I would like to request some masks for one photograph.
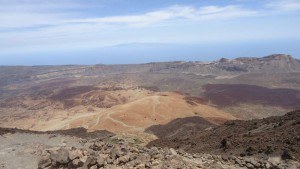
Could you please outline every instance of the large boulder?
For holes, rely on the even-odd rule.
[[[49,156],[44,156],[46,157],[41,157],[43,158],[39,161],[38,165],[38,169],[43,169],[47,167],[51,166],[51,158],[50,160]]]
[[[84,156],[82,151],[79,149],[76,149],[69,151],[69,159],[72,160],[82,158]]]
[[[64,165],[68,164],[69,160],[69,154],[68,150],[64,148],[61,148],[56,151],[51,151],[50,154],[50,158],[53,164],[54,163],[58,165]]]

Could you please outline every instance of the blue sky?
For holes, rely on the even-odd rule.
[[[0,65],[27,65],[70,64],[95,64],[102,63],[113,64],[179,60],[199,60],[208,61],[223,57],[232,58],[246,56],[262,56],[275,53],[283,53],[290,54],[300,59],[300,0],[177,0],[94,0],[0,0]]]

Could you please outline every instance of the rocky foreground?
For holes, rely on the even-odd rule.
[[[42,154],[42,158],[39,163],[39,168],[81,168],[86,169],[109,168],[137,168],[141,169],[146,168],[155,168],[159,169],[164,168],[295,168],[295,169],[300,167],[300,163],[283,157],[271,157],[266,161],[260,161],[259,159],[251,158],[246,158],[231,156],[224,157],[215,155],[196,153],[191,154],[187,153],[182,150],[176,150],[172,148],[163,148],[153,147],[149,148],[134,146],[130,146],[122,139],[118,139],[115,143],[111,143],[101,140],[89,140],[91,141],[82,140],[82,143],[88,145],[83,148],[78,148],[74,147],[70,148],[60,147],[55,147],[44,150]]]
[[[215,155],[207,153],[188,153],[180,149],[152,147],[148,148],[140,146],[128,138],[121,135],[105,137],[98,139],[88,137],[84,138],[58,134],[24,133],[12,133],[0,134],[0,168],[11,169],[20,168],[24,169],[45,168],[49,169],[64,168],[89,168],[93,169],[98,168],[183,168],[213,168],[217,169],[250,168],[300,168],[299,161],[288,158],[288,155],[279,157],[271,156],[266,160],[253,157],[243,157],[231,155],[229,156],[219,155]]]

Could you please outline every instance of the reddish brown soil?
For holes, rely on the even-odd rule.
[[[24,104],[21,100],[22,99],[18,99],[14,98],[15,99],[8,99],[1,101],[0,102],[0,107],[3,108],[19,107],[23,108],[27,108],[27,105]]]
[[[114,136],[114,134],[105,130],[100,130],[92,132],[87,132],[87,129],[83,128],[74,128],[66,130],[47,131],[46,132],[27,130],[25,130],[13,128],[0,128],[0,136],[9,133],[22,133],[41,134],[55,134],[72,136],[80,138],[105,138],[109,137]]]
[[[271,89],[263,87],[253,85],[237,84],[209,84],[204,86],[205,91],[204,94],[205,99],[210,100],[212,103],[222,107],[228,106],[241,103],[256,103],[274,106],[279,106],[283,107],[288,108],[300,109],[300,91],[291,89]]]
[[[50,81],[43,82],[36,84],[29,84],[29,88],[27,91],[28,95],[34,100],[42,99],[43,98],[47,98],[52,95],[55,94],[55,90],[68,88],[71,85],[76,83],[76,81],[77,80],[57,78],[59,79],[48,80]],[[27,93],[22,93],[25,94]]]
[[[175,133],[174,136],[166,138],[162,133],[158,134],[160,138],[149,143],[148,146],[155,146],[166,147],[181,148],[189,152],[203,152],[227,155],[252,156],[253,155],[262,158],[266,158],[272,155],[281,155],[287,153],[293,156],[298,160],[300,160],[300,110],[289,113],[283,116],[277,116],[262,119],[247,121],[242,121],[238,120],[226,122],[226,123],[210,130],[188,130],[184,132]],[[160,131],[162,131],[166,128],[168,131],[168,125],[165,127],[160,127]]]
[[[49,97],[51,101],[57,101],[63,103],[63,108],[65,109],[69,109],[79,105],[83,105],[86,106],[91,105],[95,106],[99,108],[109,108],[115,105],[126,102],[126,98],[122,97],[117,98],[110,95],[109,92],[124,90],[123,88],[119,87],[112,86],[108,87],[83,86],[77,86],[75,87],[71,87],[65,88],[56,93]],[[106,97],[112,102],[108,103],[104,102],[104,101]]]
[[[51,99],[59,101],[64,101],[64,100],[73,98],[73,97],[81,94],[86,93],[93,90],[96,90],[97,88],[93,86],[76,86],[78,87],[73,87],[64,89],[62,90],[58,93],[52,96]]]

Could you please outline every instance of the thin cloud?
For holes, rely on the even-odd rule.
[[[57,25],[82,23],[103,24],[122,26],[145,26],[166,21],[179,20],[197,20],[214,19],[235,18],[239,17],[252,16],[257,14],[257,11],[246,9],[240,6],[235,6],[231,5],[225,6],[208,6],[200,8],[196,8],[191,6],[173,6],[163,9],[137,15],[116,16],[83,18],[77,19],[80,14],[78,14],[71,12],[56,10],[62,8],[62,9],[69,8],[75,8],[80,5],[66,3],[57,5],[53,3],[37,4],[28,4],[20,5],[20,4],[13,6],[11,2],[7,4],[2,4],[0,15],[0,20],[1,24],[0,29],[27,27],[32,27],[44,25]]]
[[[39,14],[31,11],[32,7],[27,7],[29,12],[21,13],[8,13],[5,15],[0,15],[0,22],[2,23],[0,26],[0,44],[7,47],[11,44],[15,46],[22,46],[44,44],[51,44],[59,42],[64,43],[72,42],[78,40],[79,42],[86,41],[90,41],[95,38],[101,39],[101,37],[105,37],[111,41],[111,43],[121,43],[125,40],[120,40],[117,38],[123,35],[119,32],[113,30],[120,29],[129,29],[133,27],[137,28],[144,27],[148,28],[152,26],[169,24],[178,25],[182,24],[181,21],[190,21],[194,22],[208,20],[229,19],[243,17],[255,16],[257,11],[246,9],[240,6],[235,6],[231,5],[225,6],[208,6],[197,8],[190,6],[182,6],[177,5],[137,15],[117,16],[93,18],[78,19],[70,13],[50,13],[49,11],[45,11]],[[103,34],[110,34],[110,38],[108,36]],[[103,42],[108,43],[107,39]]]
[[[118,16],[108,17],[94,18],[80,19],[68,21],[66,22],[73,23],[97,23],[114,25],[137,26],[145,26],[166,21],[191,20],[223,19],[228,18],[236,18],[240,17],[253,16],[259,12],[243,8],[240,6],[235,6],[231,5],[222,7],[216,6],[209,6],[203,7],[198,9],[190,6],[180,6],[176,5],[178,6],[174,6],[160,10],[150,12],[138,15]]]
[[[266,4],[267,9],[268,8],[271,8],[277,10],[283,11],[287,11],[300,10],[300,0],[276,0],[271,2],[270,2]]]
[[[79,17],[83,14],[81,11],[82,9],[86,9],[98,7],[101,7],[101,3],[96,3],[93,1],[89,1],[95,3],[85,3],[78,0],[50,0],[52,1],[46,0],[41,1],[39,0],[0,0],[0,30],[7,30],[15,28],[30,28],[39,27],[45,25],[50,25],[54,26],[56,25],[65,23],[67,20]]]

